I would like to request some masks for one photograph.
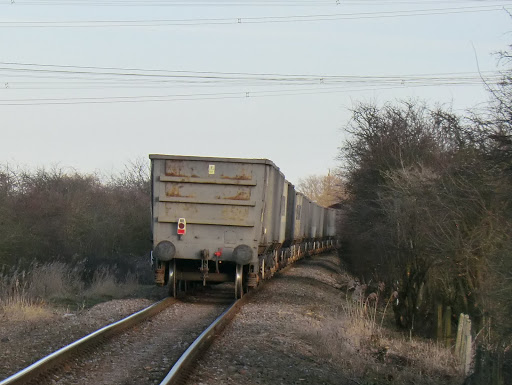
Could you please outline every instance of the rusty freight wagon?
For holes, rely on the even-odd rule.
[[[272,161],[264,159],[222,158],[166,155],[151,155],[153,256],[156,266],[156,279],[158,284],[168,284],[171,296],[191,282],[235,282],[235,296],[240,297],[245,290],[258,284],[259,279],[268,277],[282,264],[292,260],[309,248],[328,247],[328,238],[334,236],[334,230],[327,225],[332,210],[321,208],[297,192]],[[314,213],[314,223],[310,223],[309,213]],[[328,234],[322,235],[324,229],[329,228]],[[306,200],[308,205],[301,209]]]

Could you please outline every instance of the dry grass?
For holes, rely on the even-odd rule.
[[[0,271],[0,315],[11,321],[43,319],[47,318],[51,315],[51,311],[47,308],[46,303],[50,298],[62,294],[63,281],[69,277],[69,270],[65,268],[65,265],[57,263],[42,265],[34,264],[27,270],[22,270]]]
[[[112,298],[122,298],[130,295],[136,292],[139,286],[137,281],[137,277],[131,274],[128,274],[123,281],[116,279],[115,273],[111,268],[103,267],[95,271],[91,285],[87,289],[84,293],[85,298],[95,298],[99,297]]]
[[[15,269],[8,271],[0,271],[0,317],[11,321],[44,319],[51,316],[52,312],[50,304],[71,306],[80,309],[87,303],[93,304],[108,299],[125,297],[134,294],[138,288],[137,277],[129,274],[122,282],[115,278],[116,271],[108,268],[100,268],[94,273],[93,280],[87,288],[82,279],[82,271],[80,267],[73,268],[66,264],[58,262],[43,264],[33,263],[28,270]]]
[[[412,384],[461,384],[463,380],[456,368],[456,361],[450,351],[437,345],[433,342],[414,338],[412,339],[398,332],[381,326],[381,317],[386,315],[379,311],[379,306],[367,302],[346,300],[342,305],[336,318],[327,319],[323,322],[322,329],[317,331],[317,336],[325,348],[324,353],[329,361],[341,366],[352,383],[364,385],[377,384],[395,384],[399,385]]]
[[[82,291],[84,285],[81,279],[81,272],[79,268],[73,268],[61,262],[53,262],[48,264],[36,265],[31,269],[31,278],[29,288],[29,294],[35,298],[39,297],[48,300],[59,298],[68,298],[74,296]]]
[[[29,305],[21,303],[8,303],[0,307],[0,312],[4,317],[8,321],[14,322],[19,321],[29,321],[42,320],[52,318],[54,314],[50,308],[44,304],[31,304]]]

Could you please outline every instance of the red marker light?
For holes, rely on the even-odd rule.
[[[185,218],[179,218],[178,223],[177,230],[177,234],[180,235],[184,235],[186,232],[186,222]]]

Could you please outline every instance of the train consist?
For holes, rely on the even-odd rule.
[[[238,299],[251,287],[257,286],[260,280],[269,278],[280,268],[309,253],[316,253],[333,247],[335,236],[335,210],[319,206],[297,191],[274,163],[266,159],[221,158],[165,155],[151,155],[153,254],[156,282],[161,285],[169,285],[170,294],[175,296],[179,290],[184,290],[191,283],[235,282],[235,295]]]

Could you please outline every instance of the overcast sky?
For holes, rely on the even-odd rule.
[[[336,156],[344,137],[343,128],[350,119],[350,109],[359,101],[383,102],[407,98],[426,100],[430,105],[441,104],[462,112],[485,102],[488,97],[477,70],[491,81],[497,69],[495,51],[506,49],[509,43],[512,1],[414,0],[360,0],[356,1],[294,0],[259,1],[255,0],[103,0],[0,0],[0,162],[32,168],[56,165],[74,168],[79,171],[107,173],[122,169],[124,164],[152,153],[271,159],[293,183],[310,174],[323,174],[339,165]]]

